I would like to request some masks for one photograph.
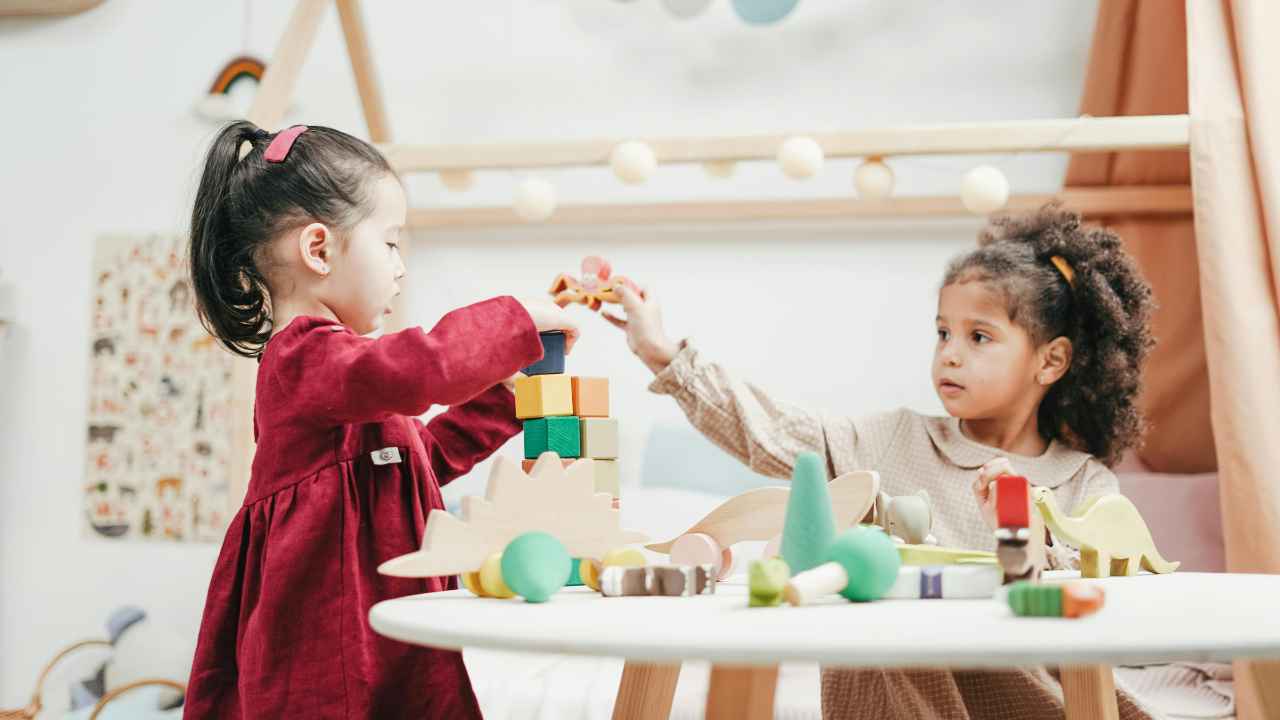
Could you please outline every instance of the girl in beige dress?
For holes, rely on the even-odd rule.
[[[995,220],[980,234],[979,247],[954,259],[948,266],[939,292],[932,380],[948,417],[928,417],[904,408],[857,417],[834,416],[787,405],[701,356],[690,341],[674,342],[664,332],[659,308],[652,294],[621,288],[625,319],[606,313],[607,320],[625,330],[629,348],[656,374],[650,390],[673,396],[694,426],[708,438],[759,473],[787,479],[798,452],[814,451],[826,458],[831,476],[858,469],[878,470],[884,491],[899,496],[926,489],[934,505],[933,533],[943,546],[994,550],[994,507],[988,483],[1002,472],[1012,472],[1053,489],[1060,505],[1073,509],[1089,496],[1117,492],[1117,479],[1107,467],[1138,441],[1144,426],[1136,403],[1142,362],[1153,342],[1147,323],[1153,307],[1150,290],[1113,232],[1082,226],[1078,215],[1051,204],[1032,214]],[[828,668],[821,677],[824,718],[1034,718],[1062,716],[1061,690],[1052,672],[1044,668],[966,671]],[[1048,537],[1046,557],[1050,568],[1077,567],[1077,553]],[[1119,692],[1121,717],[1142,718],[1148,716],[1127,693]]]

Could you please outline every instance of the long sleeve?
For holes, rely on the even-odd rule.
[[[298,414],[312,424],[324,426],[380,421],[394,415],[420,415],[434,405],[461,405],[542,356],[542,348],[534,324],[522,305],[510,297],[500,297],[455,310],[445,315],[429,333],[415,327],[373,339],[359,336],[344,326],[311,319],[304,331],[276,337],[284,343],[267,351],[275,353],[272,380],[288,390]]]
[[[832,418],[777,401],[762,390],[737,378],[720,366],[702,359],[690,342],[686,341],[669,365],[656,375],[649,389],[653,392],[672,396],[695,428],[714,443],[757,472],[770,477],[789,477],[797,454],[804,451],[816,452],[826,460],[833,475],[841,468],[851,469],[860,465],[855,457],[856,433],[852,422],[842,418]]]
[[[522,430],[522,425],[515,417],[514,395],[500,383],[465,403],[453,406],[424,424],[415,419],[433,470],[440,484],[444,485],[465,474]]]

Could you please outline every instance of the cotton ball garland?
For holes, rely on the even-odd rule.
[[[824,161],[824,154],[822,149],[814,139],[808,137],[799,136],[789,138],[782,143],[778,155],[778,162],[785,174],[794,179],[805,179],[815,176],[821,171]]]
[[[962,202],[966,209],[975,214],[986,215],[1003,208],[1007,203],[1010,191],[1008,180],[1000,170],[990,166],[979,166],[966,173],[962,180],[960,193]]]
[[[514,202],[514,211],[522,219],[529,222],[538,222],[545,221],[554,213],[556,206],[555,188],[547,181],[540,178],[529,178],[522,182],[517,190]]]
[[[732,176],[736,169],[736,163],[731,160],[711,160],[703,163],[704,172],[711,177],[719,179],[726,179]]]
[[[615,175],[624,182],[630,184],[639,184],[645,182],[653,173],[657,165],[657,159],[652,149],[648,144],[638,141],[626,141],[617,145],[613,150],[610,156],[610,165]]]
[[[854,185],[859,197],[870,200],[879,200],[887,198],[893,193],[895,179],[893,172],[880,158],[871,158],[857,167],[854,176]]]
[[[443,170],[439,172],[440,181],[449,190],[455,192],[463,192],[468,190],[472,187],[474,180],[472,172],[465,170]]]

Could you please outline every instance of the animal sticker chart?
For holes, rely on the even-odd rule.
[[[87,453],[84,481],[84,534],[95,537],[160,541],[221,541],[230,514],[229,473],[232,357],[200,325],[183,257],[185,241],[178,237],[153,235],[142,237],[108,237],[97,240],[92,265]]]

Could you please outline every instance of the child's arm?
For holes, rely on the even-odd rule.
[[[855,457],[857,435],[851,420],[831,418],[774,400],[760,389],[735,377],[722,367],[702,359],[688,342],[676,344],[666,337],[656,301],[645,290],[638,294],[624,286],[618,290],[627,319],[603,313],[612,324],[626,331],[629,348],[656,374],[650,390],[673,396],[696,430],[758,473],[773,477],[789,477],[797,454],[806,450],[821,454],[834,474],[837,468],[863,467],[867,460]]]
[[[373,339],[360,336],[341,325],[318,325],[299,335],[276,337],[287,344],[267,350],[278,353],[272,363],[275,373],[272,379],[295,391],[295,406],[300,416],[323,427],[345,424],[381,421],[395,415],[420,415],[434,405],[457,405],[468,401],[543,355],[534,318],[518,300],[501,296],[447,313],[429,333],[415,327]]]
[[[515,418],[514,397],[510,389],[499,383],[467,402],[450,408],[424,424],[415,419],[431,465],[438,481],[442,486],[467,473],[479,462],[486,458],[522,429],[522,423]]]

